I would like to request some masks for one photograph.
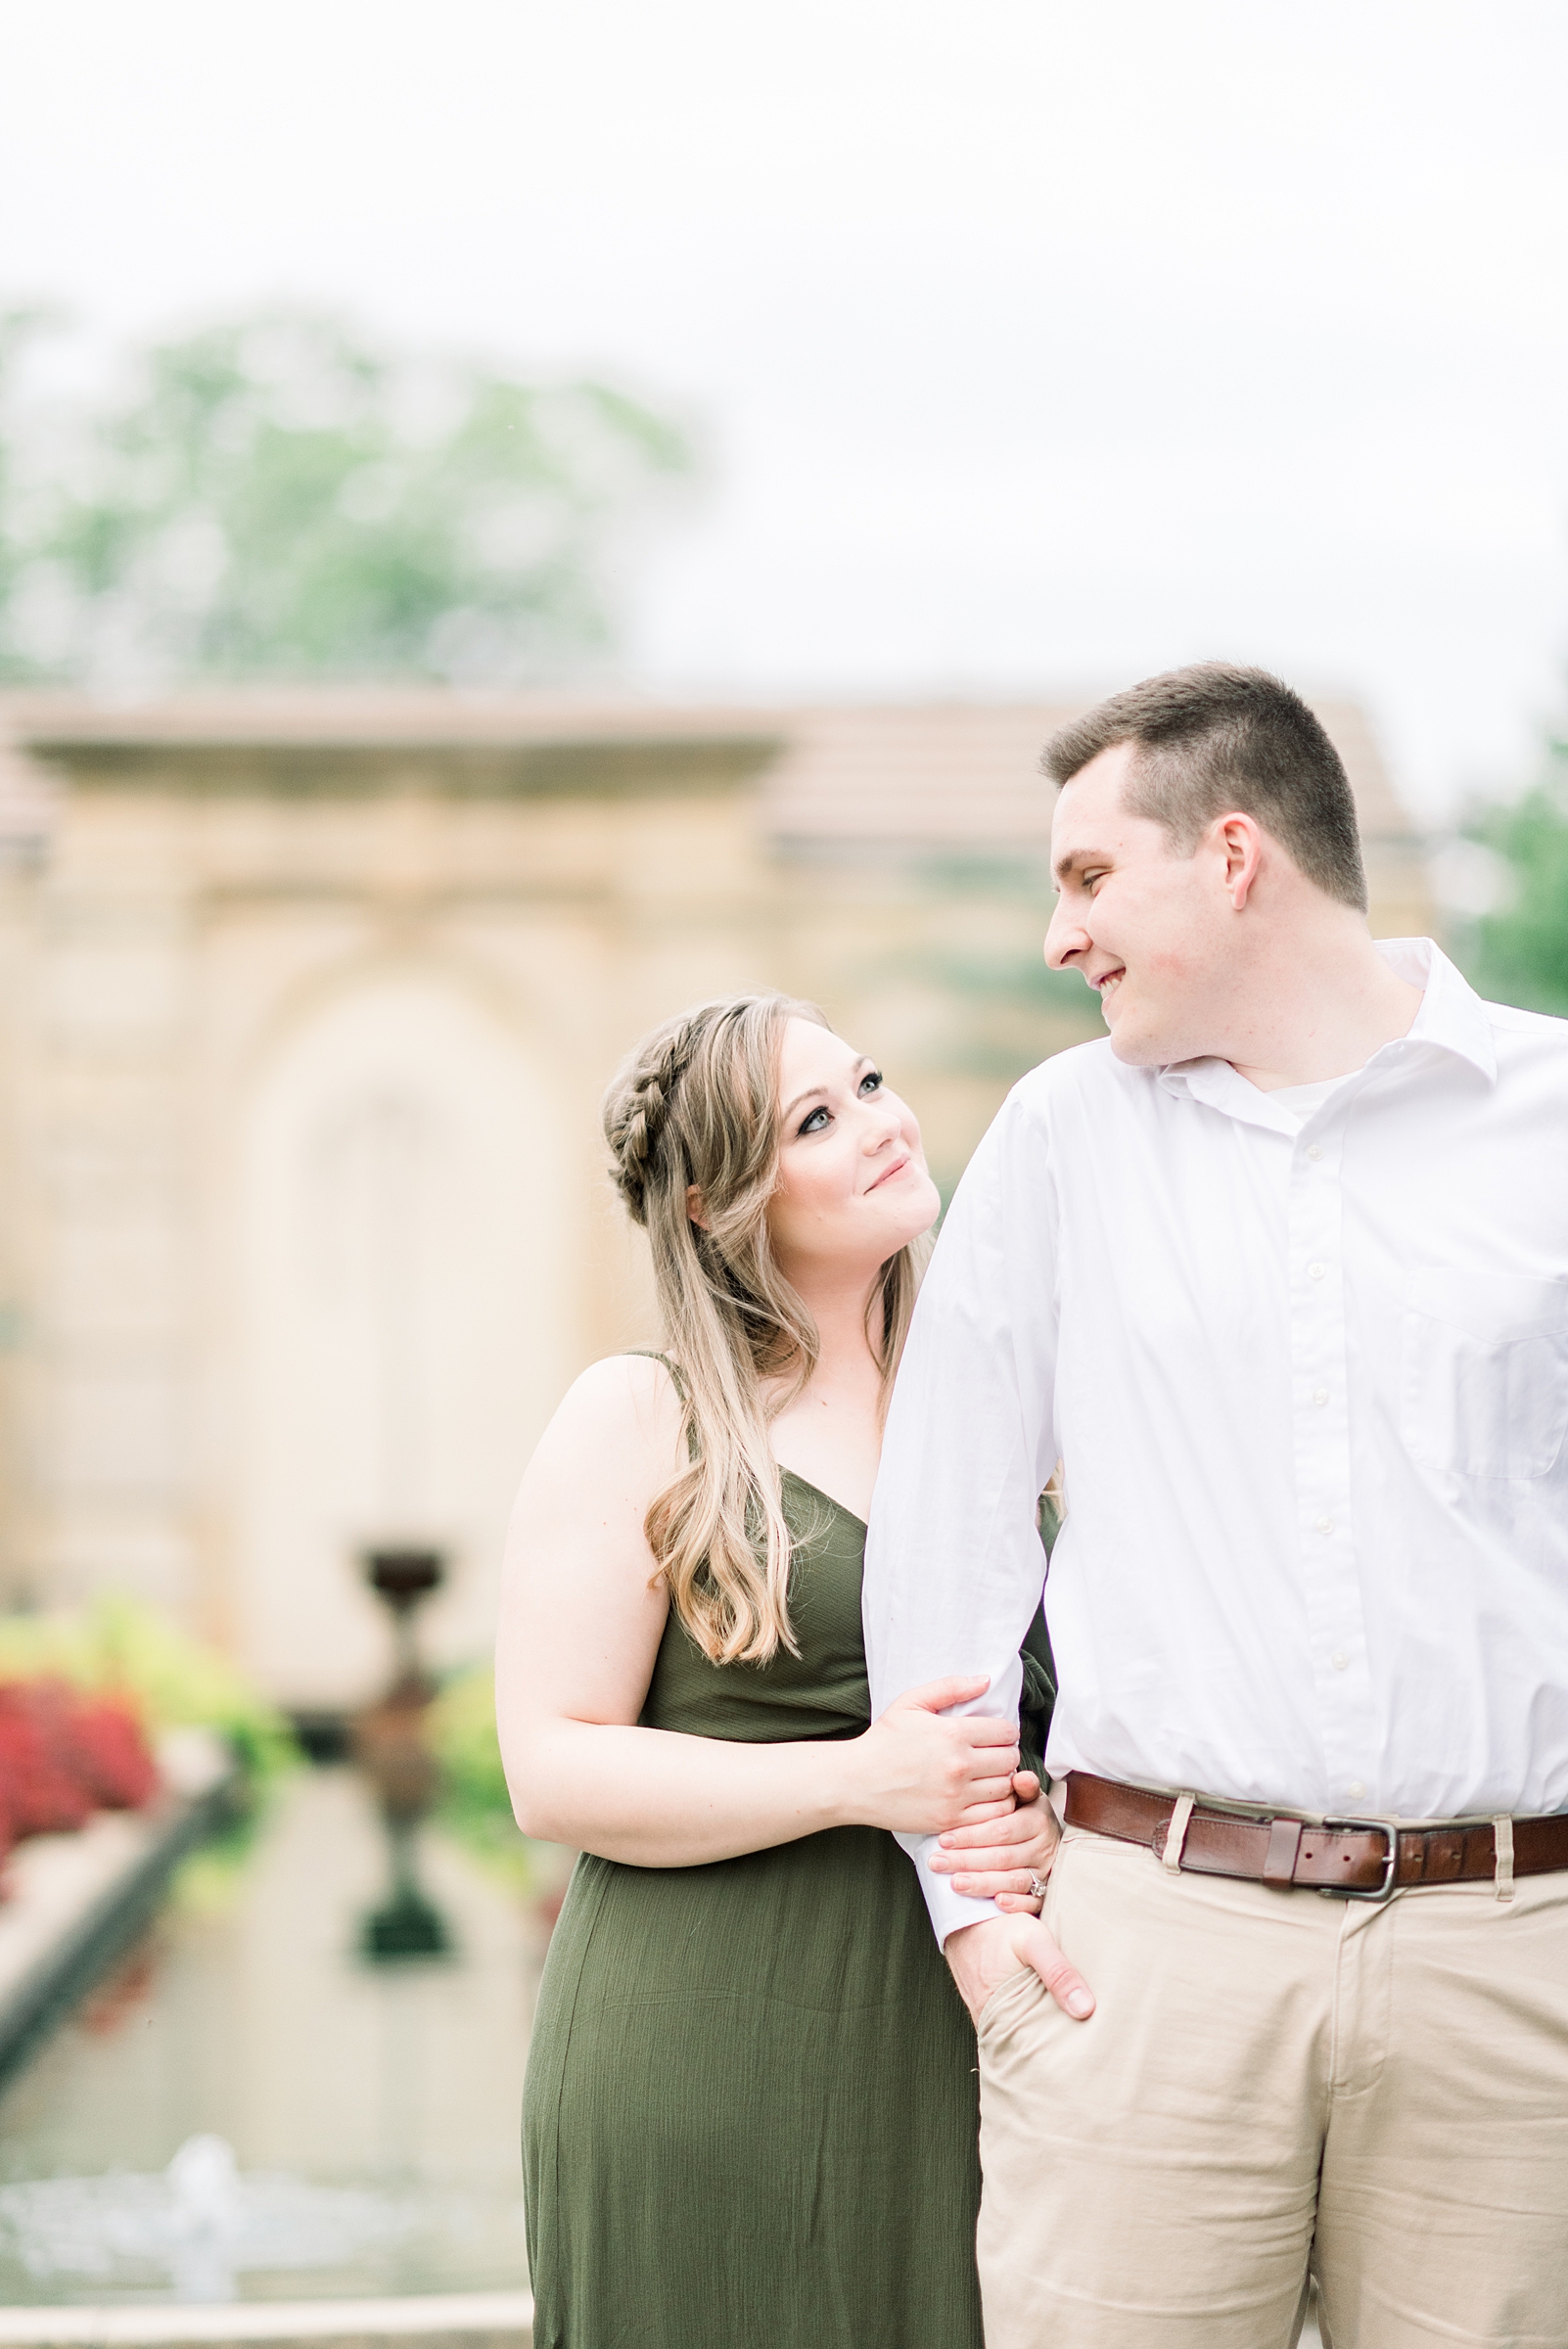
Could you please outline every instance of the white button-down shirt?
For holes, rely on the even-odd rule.
[[[938,1675],[973,1670],[993,1676],[977,1711],[1016,1710],[1019,1642],[1042,1586],[1035,1504],[1058,1458],[1065,1464],[1066,1520],[1050,1565],[1046,1609],[1060,1682],[1048,1767],[1314,1813],[1431,1819],[1568,1810],[1568,1023],[1482,1002],[1430,941],[1400,941],[1380,949],[1425,995],[1411,1030],[1355,1073],[1294,1104],[1213,1059],[1158,1070],[1125,1067],[1103,1040],[1054,1056],[1015,1087],[959,1185],[918,1305],[889,1420],[866,1554],[865,1624],[873,1707]],[[920,1867],[939,1936],[992,1912]]]

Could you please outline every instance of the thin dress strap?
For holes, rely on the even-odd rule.
[[[659,1360],[668,1370],[683,1407],[685,1419],[688,1459],[694,1463],[699,1456],[700,1443],[687,1386],[679,1366],[664,1353],[650,1349],[626,1349],[625,1353],[631,1356]]]
[[[626,1355],[642,1359],[652,1359],[660,1361],[669,1371],[679,1398],[684,1405],[689,1402],[688,1390],[681,1370],[669,1357],[655,1349],[623,1349]]]

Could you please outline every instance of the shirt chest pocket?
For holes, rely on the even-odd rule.
[[[1411,1456],[1429,1467],[1482,1477],[1528,1480],[1550,1472],[1568,1435],[1568,1279],[1546,1280],[1446,1267],[1416,1269],[1407,1277],[1402,1359],[1402,1433]]]

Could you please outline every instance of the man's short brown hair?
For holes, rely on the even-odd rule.
[[[1051,736],[1042,756],[1042,770],[1061,787],[1103,751],[1126,741],[1138,746],[1124,790],[1128,811],[1166,824],[1188,853],[1214,818],[1232,811],[1248,813],[1285,849],[1304,875],[1332,898],[1365,911],[1368,900],[1355,804],[1343,762],[1318,719],[1298,694],[1266,670],[1207,662],[1150,678],[1103,702]]]

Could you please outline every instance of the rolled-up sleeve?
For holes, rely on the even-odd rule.
[[[1029,1100],[1027,1079],[1001,1110],[954,1195],[917,1306],[892,1402],[870,1520],[863,1589],[864,1625],[873,1716],[910,1686],[957,1673],[989,1674],[990,1689],[960,1711],[1016,1718],[1020,1684],[1019,1645],[1041,1592],[1042,1565],[1037,1503],[1057,1457],[1053,1406],[1057,1326],[1055,1189],[1041,1106]],[[936,1838],[905,1836],[939,1940],[996,1911],[993,1902],[964,1899],[924,1864]]]

